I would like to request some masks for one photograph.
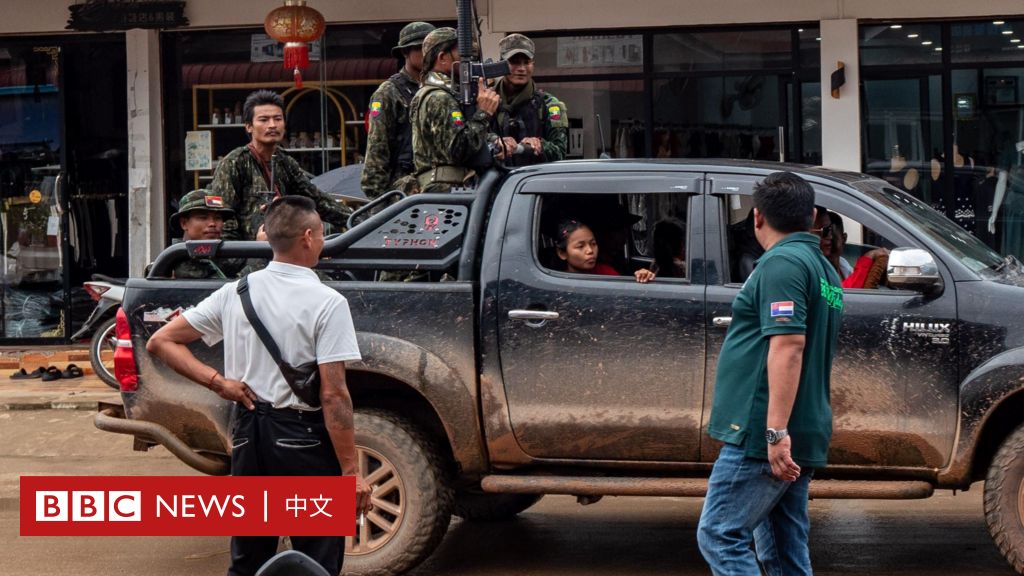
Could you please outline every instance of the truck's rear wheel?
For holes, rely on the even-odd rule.
[[[1015,430],[1003,443],[998,450],[988,470],[984,490],[984,505],[986,519],[990,533],[1001,553],[1018,574],[1024,574],[1024,424]]]
[[[388,412],[376,411],[358,411],[355,416],[356,441],[362,473],[374,489],[372,499],[374,507],[355,537],[347,538],[344,573],[348,575],[371,576],[401,574],[416,566],[434,551],[446,532],[450,521],[453,501],[445,460],[437,446],[411,422]]]
[[[496,521],[509,520],[537,503],[544,496],[532,494],[493,494],[471,489],[456,490],[454,515],[469,521]]]

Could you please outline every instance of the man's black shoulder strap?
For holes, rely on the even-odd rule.
[[[283,363],[279,348],[267,330],[264,324],[260,320],[253,306],[246,275],[238,281],[236,292],[240,297],[244,312],[249,322],[277,365],[281,367]]]

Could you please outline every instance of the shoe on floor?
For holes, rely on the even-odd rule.
[[[19,369],[17,372],[13,373],[9,378],[17,380],[24,379],[34,379],[39,378],[47,371],[42,367],[37,368],[37,369],[30,372],[26,372],[24,368]]]
[[[75,378],[79,378],[84,376],[83,370],[75,364],[69,364],[66,368],[61,374],[62,378],[68,379]]]
[[[62,378],[62,373],[60,369],[54,366],[51,366],[46,369],[44,374],[42,376],[42,381],[53,381],[58,380]]]

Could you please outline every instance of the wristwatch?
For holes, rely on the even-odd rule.
[[[772,428],[768,428],[766,432],[766,439],[768,444],[772,445],[776,444],[788,436],[788,430],[784,428],[776,430]]]

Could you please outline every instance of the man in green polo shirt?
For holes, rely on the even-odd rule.
[[[809,520],[807,511],[808,489],[813,470],[825,466],[831,434],[830,373],[843,309],[842,281],[820,250],[820,238],[808,232],[815,216],[814,191],[801,177],[784,171],[770,175],[754,189],[754,232],[760,245],[766,250],[732,304],[732,321],[720,354],[713,405],[708,430],[710,436],[725,443],[714,466],[698,530],[698,543],[715,576],[760,574],[758,560],[768,575],[811,575],[808,547]]]

